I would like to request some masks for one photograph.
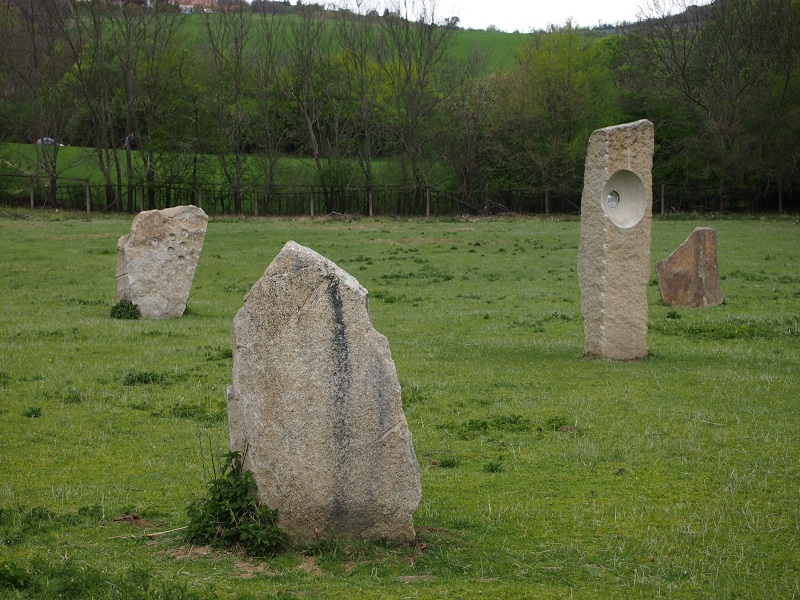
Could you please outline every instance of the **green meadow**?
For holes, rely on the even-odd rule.
[[[717,228],[724,305],[707,309],[677,309],[662,303],[655,277],[648,287],[650,357],[637,363],[585,360],[577,269],[578,218],[211,220],[185,317],[171,321],[114,320],[116,240],[129,231],[130,217],[1,210],[0,221],[0,598],[26,598],[797,598],[800,591],[800,229],[793,219],[688,217],[654,220],[651,260],[665,258],[697,225]],[[403,403],[422,473],[423,499],[416,516],[417,542],[409,547],[332,541],[259,558],[189,545],[182,536],[188,503],[204,494],[206,483],[227,445],[225,390],[231,379],[231,322],[246,293],[288,239],[312,247],[352,274],[369,290],[374,326],[388,338],[403,388]]]
[[[44,152],[52,152],[51,148],[30,144],[0,143],[0,195],[5,194],[12,198],[27,200],[30,188],[30,177],[36,174],[38,183],[36,205],[41,206],[47,197],[46,188],[48,184],[47,176],[41,168],[41,161],[52,156],[44,156]],[[81,185],[87,182],[92,186],[102,186],[105,181],[101,172],[97,167],[95,151],[89,147],[65,146],[58,149],[57,170],[60,185],[76,184]],[[283,155],[278,162],[274,184],[280,186],[320,186],[320,180],[311,159]],[[217,157],[210,154],[197,155],[197,181],[205,185],[224,185],[225,177]],[[379,158],[374,160],[373,168],[377,183],[382,186],[402,186],[401,166],[395,158]],[[248,184],[264,183],[264,155],[254,154],[243,156],[243,168]],[[349,184],[356,187],[363,186],[363,174],[355,160],[343,160],[340,165],[348,175]],[[437,167],[430,172],[431,183],[440,186],[446,185],[452,176],[445,168]],[[142,153],[135,150],[132,154],[132,161],[136,175],[135,185],[143,184],[141,174],[144,169],[144,158]],[[165,162],[186,163],[188,159],[178,154],[167,154],[159,156]],[[189,185],[190,178],[188,168],[176,182]],[[121,177],[121,185],[125,185],[126,179],[124,173]],[[159,187],[167,185],[160,181]]]

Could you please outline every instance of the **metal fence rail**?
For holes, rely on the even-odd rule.
[[[431,188],[375,187],[370,190],[359,188],[325,189],[321,187],[280,185],[252,185],[239,188],[240,214],[251,216],[291,216],[341,214],[385,216],[450,216],[464,214],[576,214],[580,213],[581,189],[559,194],[531,188],[490,189],[471,195]],[[149,185],[115,186],[90,185],[87,181],[63,178],[52,181],[43,177],[0,175],[0,204],[97,212],[113,211],[130,212],[191,204],[200,206],[211,216],[236,214],[237,189],[227,184],[205,184],[194,186],[183,183],[161,183]],[[743,188],[655,182],[653,189],[653,213],[658,214],[697,212],[708,213],[798,213],[800,209],[800,187],[780,188],[773,186],[765,190]]]

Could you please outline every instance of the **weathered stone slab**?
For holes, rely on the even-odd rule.
[[[121,237],[117,243],[117,300],[128,300],[139,306],[143,318],[151,319],[170,319],[182,316],[185,310],[206,232],[208,217],[202,209],[195,206],[178,206],[161,210],[150,210],[139,213],[133,220],[130,233]]]
[[[253,471],[260,501],[277,510],[279,522],[293,543],[310,544],[324,538],[406,540],[414,539],[413,515],[421,499],[421,476],[401,402],[401,388],[386,338],[373,328],[368,306],[368,293],[356,279],[314,251],[289,241],[245,298],[233,324],[233,384],[228,389],[229,447],[243,453],[245,469]]]
[[[723,295],[720,287],[717,257],[717,242],[715,229],[703,227],[694,229],[684,242],[668,257],[656,263],[656,271],[662,298],[668,305],[692,308],[717,306],[723,302]]]
[[[652,159],[654,144],[654,125],[645,119],[635,122],[596,130],[591,136],[588,144],[581,209],[581,231],[578,272],[582,296],[586,355],[622,360],[633,360],[647,357],[646,339],[648,315],[646,290],[650,274],[650,251],[652,208]]]
[[[116,275],[118,301],[127,300],[139,306],[143,318],[162,319],[181,317],[185,310],[206,232],[208,217],[202,209],[194,206],[182,206],[167,209],[144,211],[135,216],[129,233],[118,240]]]

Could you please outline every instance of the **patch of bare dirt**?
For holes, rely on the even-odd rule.
[[[275,576],[276,573],[269,571],[266,564],[264,563],[255,564],[247,562],[235,562],[234,567],[237,572],[236,578],[249,579],[258,575]]]
[[[357,563],[354,561],[348,561],[344,563],[344,565],[345,573],[349,574],[350,573],[357,567]]]
[[[209,557],[218,558],[224,555],[215,550],[211,546],[205,545],[207,546],[181,546],[177,548],[166,549],[162,553],[176,560],[195,560]]]
[[[423,541],[419,539],[421,535],[434,535],[448,539],[452,539],[455,538],[455,534],[450,530],[444,528],[438,527],[417,527],[417,543],[423,543],[427,548],[427,546]]]
[[[213,559],[228,558],[232,557],[241,558],[230,552],[224,552],[216,550],[209,545],[201,546],[184,545],[177,548],[167,549],[160,553],[176,560],[198,560],[208,558]],[[278,575],[269,570],[267,564],[262,562],[256,564],[243,560],[237,560],[234,564],[234,569],[236,573],[235,577],[245,579],[253,578],[258,575],[273,576]]]
[[[325,572],[318,566],[314,557],[312,556],[305,556],[302,564],[297,567],[297,569],[316,576],[320,576],[325,575]]]
[[[118,523],[123,523],[133,527],[144,528],[152,525],[152,523],[142,517],[137,512],[132,514],[122,514],[112,519],[113,522]]]

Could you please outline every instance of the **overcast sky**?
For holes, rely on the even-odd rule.
[[[485,29],[491,24],[501,30],[512,32],[516,30],[524,33],[534,29],[546,29],[549,24],[562,25],[572,18],[573,24],[584,27],[596,26],[600,22],[613,24],[623,21],[636,21],[641,8],[647,6],[647,0],[437,0],[437,11],[441,17],[459,16],[460,26],[464,28]],[[705,3],[701,0],[697,0],[697,4]]]

